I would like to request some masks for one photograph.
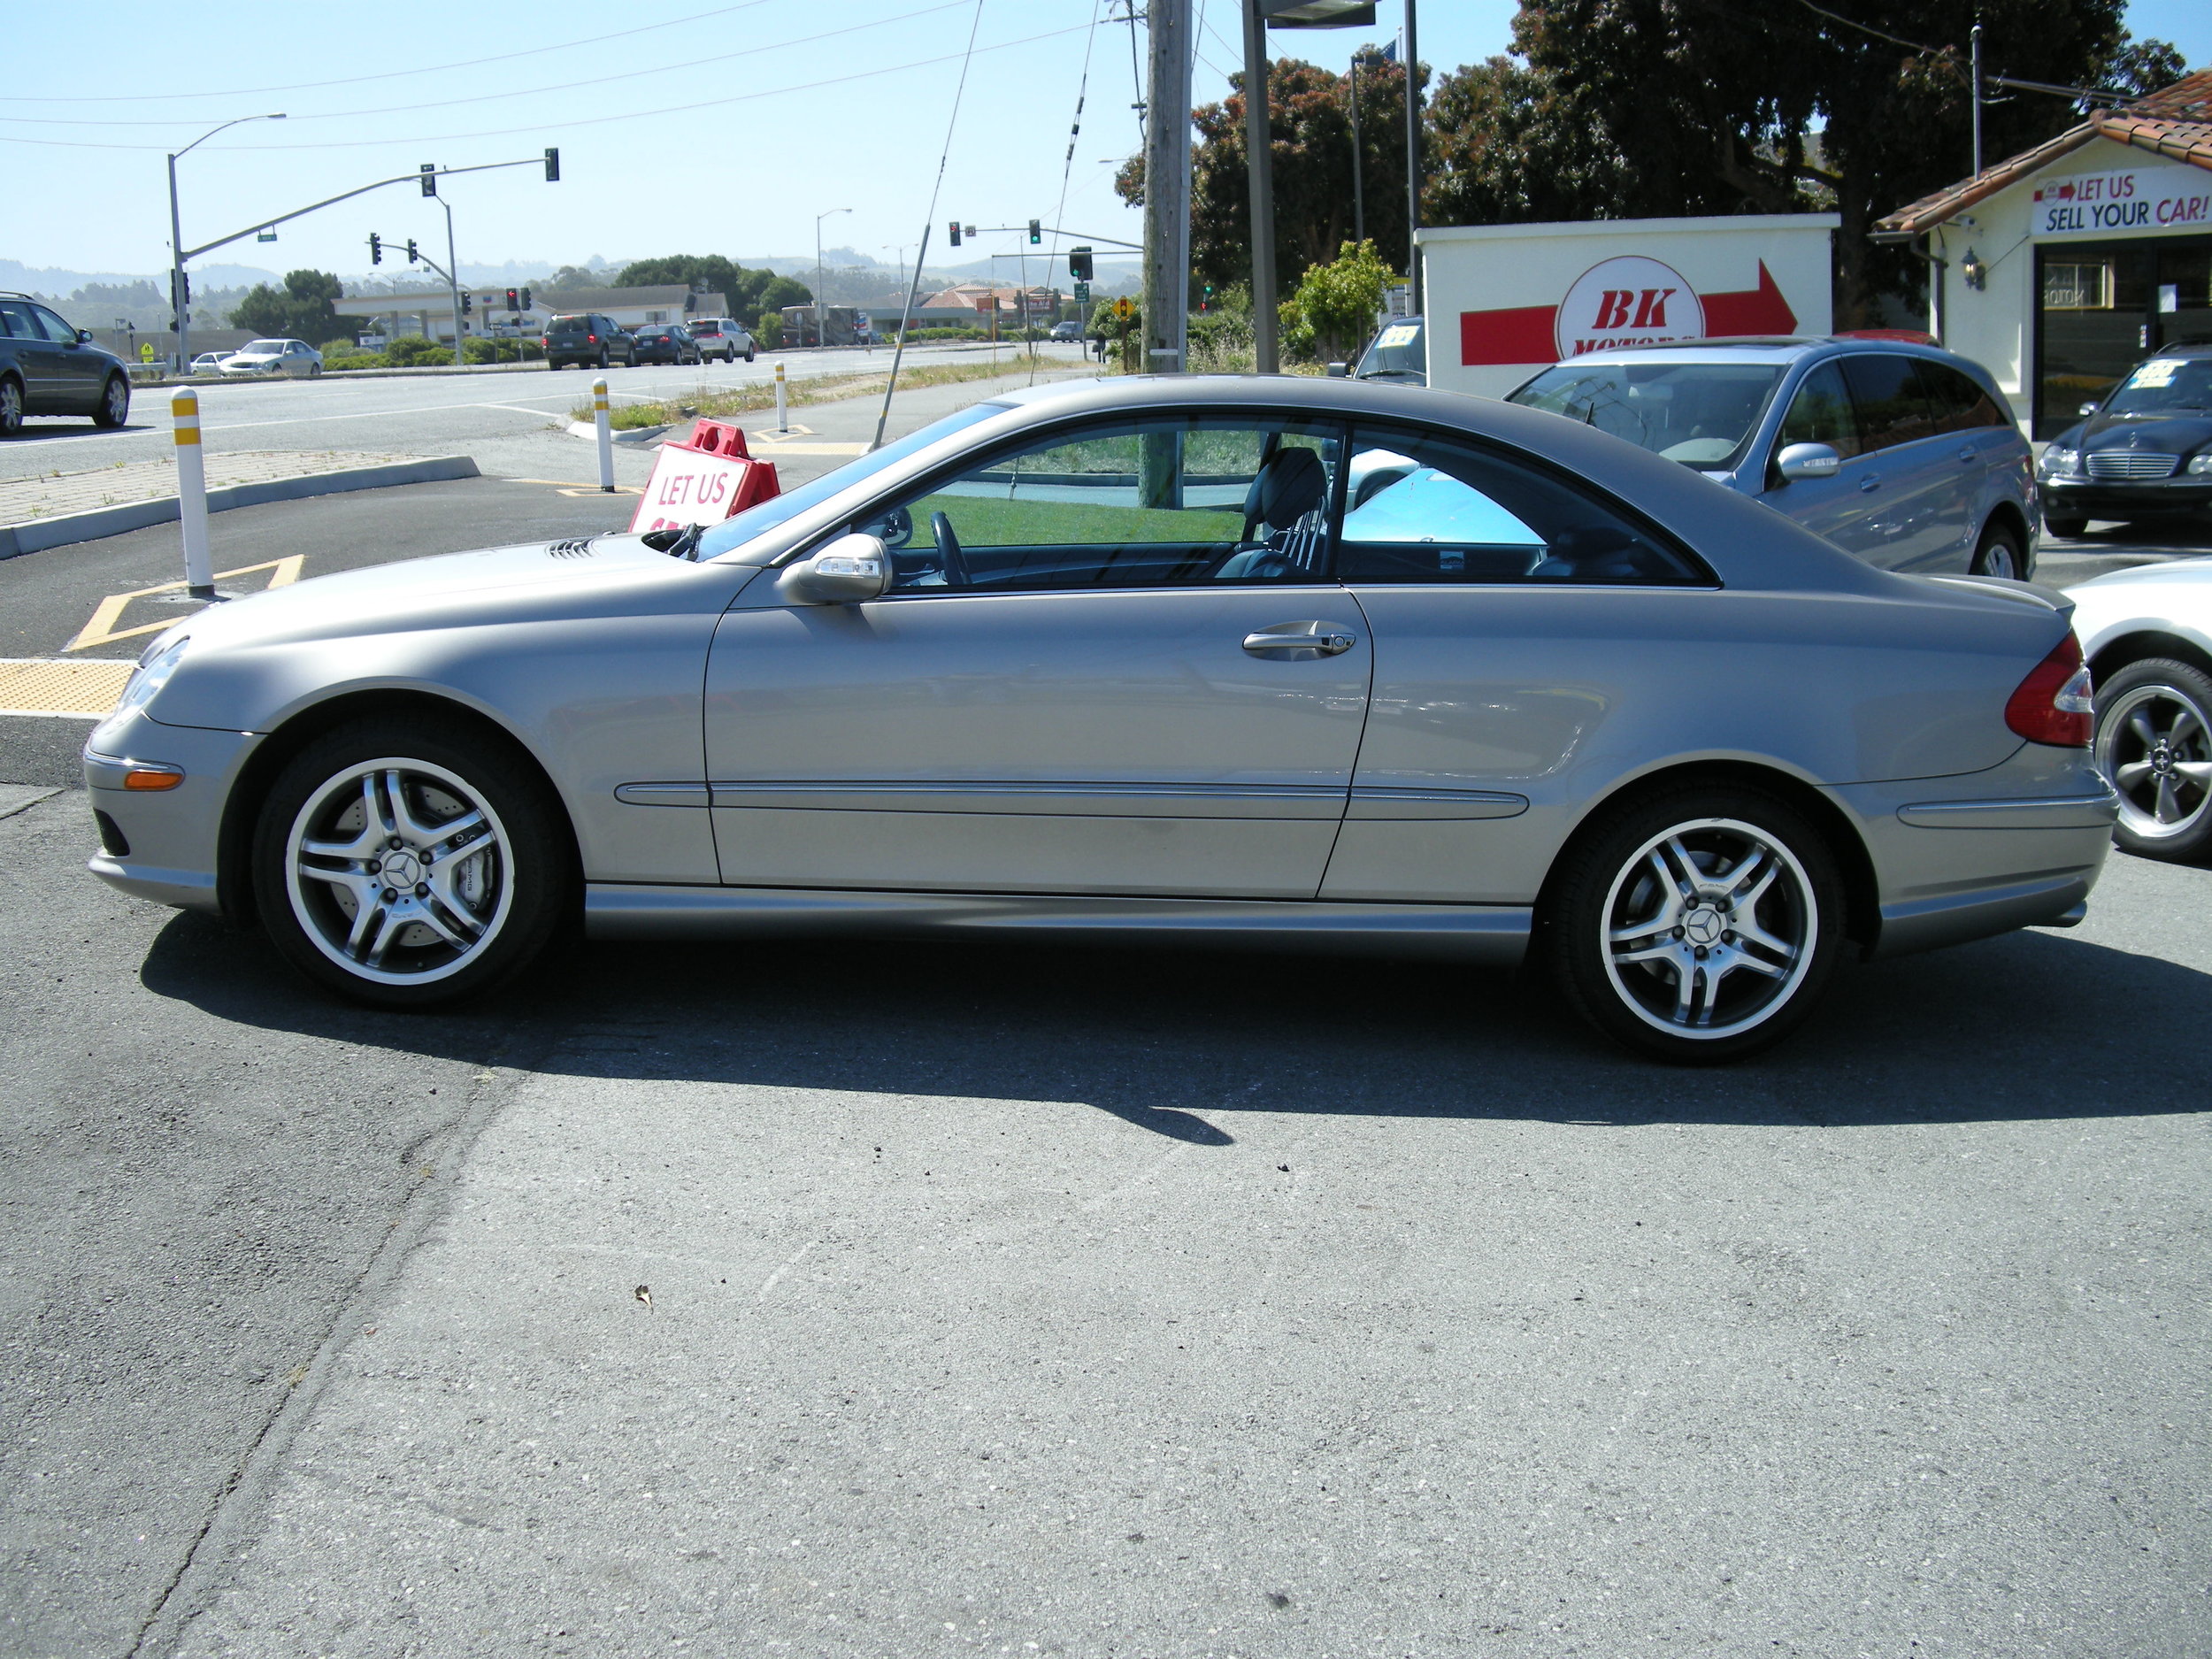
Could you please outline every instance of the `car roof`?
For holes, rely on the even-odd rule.
[[[1561,363],[1689,363],[1726,361],[1785,365],[1842,355],[1875,354],[1913,356],[1957,365],[1970,365],[1971,361],[1945,349],[1910,340],[1861,335],[1699,338],[1648,344],[1624,344],[1579,354]]]

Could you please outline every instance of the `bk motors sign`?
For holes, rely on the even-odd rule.
[[[1613,348],[1723,335],[1789,334],[1799,320],[1763,261],[1757,262],[1757,280],[1750,289],[1700,295],[1684,274],[1655,257],[1631,255],[1603,259],[1575,279],[1557,305],[1464,311],[1460,316],[1461,362],[1468,365],[1544,363]]]

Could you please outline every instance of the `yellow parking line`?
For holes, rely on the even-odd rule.
[[[132,600],[183,589],[187,581],[179,580],[103,597],[85,627],[64,649],[66,652],[81,650],[163,630],[173,624],[175,618],[127,628],[115,626]],[[298,555],[216,573],[218,582],[264,571],[271,572],[265,588],[273,589],[291,584],[300,577],[306,556]]]

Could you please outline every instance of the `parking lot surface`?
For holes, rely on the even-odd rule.
[[[2084,924],[1847,972],[1816,1019],[1775,1056],[1720,1072],[1659,1070],[1600,1047],[1534,979],[1373,960],[866,945],[580,948],[515,995],[456,1015],[401,1018],[332,1003],[290,977],[257,939],[115,895],[83,872],[95,840],[67,771],[83,722],[0,726],[0,1133],[8,1275],[0,1363],[13,1432],[0,1446],[0,1653],[34,1655],[750,1654],[1247,1655],[1571,1654],[2197,1655],[2212,1647],[2204,1301],[2212,1257],[2212,1147],[2196,1041],[2212,1013],[2212,872],[2115,856]],[[308,570],[619,522],[628,500],[489,478],[221,514],[219,568],[305,555]],[[167,572],[173,528],[0,565],[9,655],[53,654],[109,595]],[[2144,556],[2109,534],[2045,555],[2092,563]]]

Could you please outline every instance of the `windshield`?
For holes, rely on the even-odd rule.
[[[2109,397],[2103,411],[2111,414],[2144,415],[2212,408],[2212,357],[2179,358],[2163,357],[2143,362]]]
[[[983,403],[949,415],[884,447],[710,527],[694,557],[703,561],[725,554],[865,480],[885,467],[918,452],[945,437],[1006,411],[1007,404]]]
[[[243,353],[262,354],[280,354],[285,350],[288,342],[279,340],[256,340],[242,349]]]
[[[1391,379],[1411,378],[1425,380],[1425,348],[1422,320],[1417,318],[1394,321],[1383,329],[1363,357],[1357,371],[1357,379]]]
[[[1781,365],[1743,363],[1565,363],[1546,371],[1509,396],[1507,401],[1563,415],[1625,439],[1663,457],[1702,468],[1726,468],[1740,457],[1785,371]]]

